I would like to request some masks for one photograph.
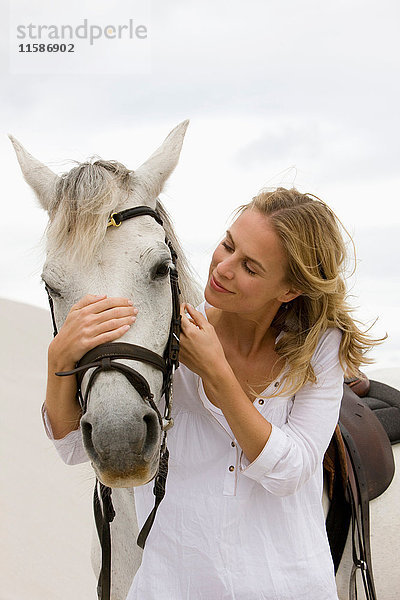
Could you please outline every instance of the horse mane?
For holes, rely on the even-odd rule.
[[[81,266],[89,263],[105,238],[109,216],[121,203],[131,195],[134,184],[133,172],[117,161],[105,161],[94,157],[87,162],[79,163],[68,172],[61,175],[57,183],[54,199],[49,209],[50,220],[46,231],[47,251],[61,251],[66,253],[72,261]],[[166,235],[171,242],[177,254],[177,264],[182,300],[196,305],[201,301],[202,295],[197,276],[189,265],[173,227],[171,219],[161,201],[157,198],[156,209],[163,221]]]
[[[196,306],[203,300],[203,293],[197,275],[190,265],[184,253],[179,240],[174,230],[171,219],[165,208],[159,199],[156,200],[156,210],[162,218],[165,232],[167,237],[171,242],[174,249],[177,254],[177,268],[179,276],[179,285],[181,292],[181,301],[190,303]]]

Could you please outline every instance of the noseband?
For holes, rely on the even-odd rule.
[[[172,389],[172,382],[174,370],[179,364],[178,360],[179,356],[180,314],[178,275],[176,268],[177,255],[170,241],[166,237],[165,241],[169,248],[174,268],[170,269],[170,281],[172,296],[172,317],[168,339],[163,357],[146,348],[128,343],[119,342],[102,344],[87,352],[79,361],[73,370],[55,373],[59,376],[75,375],[77,380],[77,398],[84,414],[87,409],[89,392],[97,376],[103,371],[116,370],[124,375],[146,403],[156,412],[162,433],[159,468],[155,478],[153,492],[155,496],[155,505],[138,536],[137,542],[140,547],[144,548],[147,537],[155,518],[157,509],[165,494],[165,487],[168,468],[168,450],[166,446],[166,431],[173,426],[173,420],[171,416],[173,396]],[[111,489],[96,480],[94,495],[94,508],[96,525],[102,549],[102,566],[98,586],[98,596],[100,600],[110,599],[111,573],[111,550],[110,525],[115,515],[111,499]],[[139,372],[115,359],[127,359],[146,363],[163,372],[162,394],[165,398],[165,413],[162,417],[154,401],[154,396],[147,381]],[[162,226],[163,222],[157,212],[146,206],[137,206],[111,215],[107,226],[119,227],[123,221],[137,216],[150,215]],[[54,336],[58,333],[55,319],[53,303],[48,287],[46,286],[53,324]],[[94,369],[90,376],[84,395],[82,393],[82,383],[85,373],[90,369]],[[99,484],[103,510],[101,510],[97,488]]]

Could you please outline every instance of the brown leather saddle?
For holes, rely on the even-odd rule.
[[[324,467],[328,480],[328,492],[331,503],[326,522],[328,536],[336,573],[340,563],[350,526],[351,525],[353,556],[353,567],[350,580],[350,598],[356,598],[356,571],[360,569],[367,600],[374,600],[376,596],[373,579],[370,547],[369,502],[383,493],[388,487],[393,479],[395,467],[391,444],[400,441],[400,391],[378,382],[370,381],[363,373],[359,377],[345,381],[339,421],[324,458]]]

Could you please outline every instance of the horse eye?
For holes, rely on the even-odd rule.
[[[47,292],[51,297],[56,298],[61,297],[61,293],[55,290],[50,286],[43,280],[44,281],[44,285]]]
[[[166,277],[169,273],[170,267],[168,262],[163,262],[158,265],[155,270],[154,274],[154,278],[161,278]]]

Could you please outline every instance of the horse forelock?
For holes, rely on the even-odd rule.
[[[84,264],[90,261],[105,236],[108,219],[111,213],[118,205],[129,197],[132,183],[131,176],[133,172],[117,161],[93,160],[78,164],[68,172],[61,175],[57,183],[54,198],[49,210],[50,219],[47,231],[47,251],[56,250],[66,252],[70,259]]]
[[[53,203],[49,209],[50,219],[47,230],[47,252],[64,253],[68,259],[79,265],[89,264],[106,236],[108,217],[120,204],[125,202],[136,186],[133,172],[119,162],[94,159],[90,162],[78,163],[76,167],[61,176],[57,185]],[[177,262],[182,300],[198,305],[202,296],[197,276],[190,267],[176,234],[170,217],[160,200],[156,200],[156,209],[163,221],[166,236],[171,242],[177,255]]]

